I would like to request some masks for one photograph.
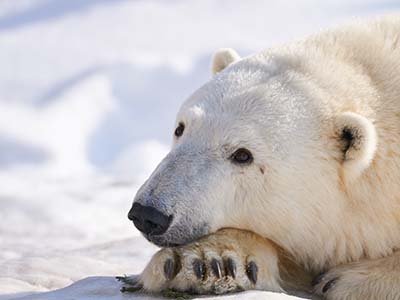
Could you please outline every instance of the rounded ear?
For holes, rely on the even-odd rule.
[[[224,49],[220,49],[214,54],[212,62],[212,73],[213,75],[221,71],[231,64],[240,60],[241,58],[238,53],[234,50],[230,48],[222,48]]]
[[[369,167],[374,157],[377,146],[377,136],[375,128],[371,121],[364,117],[358,114],[350,112],[346,112],[339,115],[336,119],[336,128],[340,142],[341,148],[343,155],[343,167],[344,175],[347,181],[350,182],[358,178],[365,169]]]

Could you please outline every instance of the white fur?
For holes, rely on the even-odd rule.
[[[234,50],[230,48],[222,48],[217,51],[214,55],[212,65],[212,74],[215,74],[221,71],[231,64],[240,60],[241,59],[238,53]]]
[[[328,31],[299,42],[269,50],[240,60],[232,50],[219,51],[214,59],[213,70],[218,73],[184,103],[176,120],[185,124],[185,130],[181,138],[175,138],[172,150],[139,192],[136,200],[146,205],[154,205],[175,217],[173,223],[167,234],[153,241],[161,245],[170,242],[184,243],[224,227],[233,227],[251,230],[274,241],[311,269],[319,270],[362,258],[377,258],[391,254],[400,243],[400,19],[395,16],[368,23],[356,23],[336,30]],[[358,132],[357,147],[352,147],[343,155],[338,128],[349,126]],[[239,148],[247,148],[253,153],[254,161],[250,166],[236,166],[228,158]]]

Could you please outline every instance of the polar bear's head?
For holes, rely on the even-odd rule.
[[[340,220],[344,217],[346,189],[369,165],[374,155],[376,144],[375,131],[371,122],[366,118],[353,112],[336,111],[331,104],[331,95],[293,59],[263,54],[242,59],[232,50],[222,50],[214,56],[213,70],[215,74],[211,80],[192,95],[182,106],[177,116],[172,149],[137,193],[134,203],[129,216],[150,241],[162,246],[185,243],[224,227],[233,227],[251,230],[270,238],[291,249],[300,243],[320,239],[322,235],[340,229]]]

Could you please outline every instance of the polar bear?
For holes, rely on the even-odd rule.
[[[327,299],[400,299],[400,240],[400,16],[391,16],[368,22],[359,22],[321,33],[306,39],[241,59],[233,49],[222,49],[215,54],[212,65],[213,77],[184,103],[178,114],[172,149],[137,193],[129,217],[149,241],[164,248],[155,255],[141,275],[130,281],[131,286],[154,292],[170,289],[200,293],[221,293],[250,289],[277,291],[307,291]]]

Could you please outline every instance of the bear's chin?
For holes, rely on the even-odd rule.
[[[197,228],[192,228],[191,230],[186,227],[181,230],[177,230],[172,228],[165,233],[161,235],[144,235],[145,238],[150,242],[160,247],[170,247],[181,246],[187,244],[204,236],[211,233],[208,226],[203,225]]]
[[[151,236],[145,236],[146,239],[153,244],[159,247],[163,247],[161,248],[168,247],[175,247],[183,245],[184,244],[179,243],[175,243],[173,242],[167,241],[159,237]]]

